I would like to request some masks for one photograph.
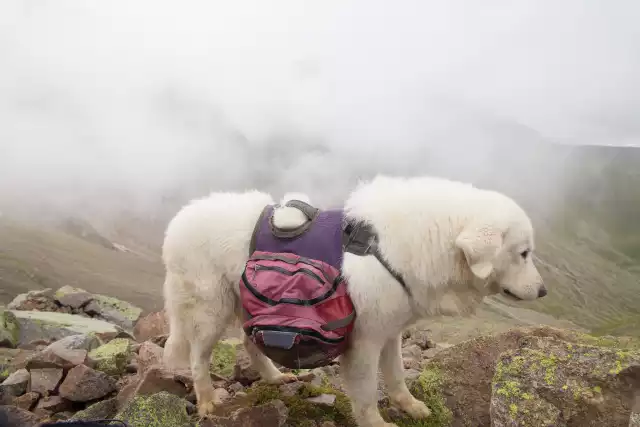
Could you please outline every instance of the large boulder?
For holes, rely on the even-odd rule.
[[[84,334],[92,334],[104,341],[108,341],[119,336],[126,335],[122,330],[115,325],[102,320],[89,318],[77,315],[53,312],[27,311],[16,310],[11,312],[16,318],[19,326],[18,345],[27,344],[35,340],[55,341],[71,335]]]
[[[530,340],[526,347],[505,352],[499,358],[493,380],[491,406],[492,427],[541,426],[587,426],[629,427],[636,391],[640,390],[640,352],[607,347],[571,343],[553,338],[540,338]]]
[[[15,315],[10,311],[0,307],[0,347],[5,347],[14,348],[18,345],[20,336],[19,335],[19,324]]]
[[[427,386],[421,398],[426,401],[434,414],[442,414],[442,420],[447,418],[447,411],[451,412],[451,427],[491,427],[490,407],[492,396],[492,382],[498,361],[503,353],[528,348],[535,345],[541,339],[559,340],[573,345],[580,344],[611,348],[624,352],[638,344],[632,338],[618,338],[608,337],[598,338],[578,332],[560,329],[547,326],[515,328],[503,333],[476,337],[440,351],[422,365],[422,384]],[[409,419],[391,410],[389,418],[400,425]],[[420,382],[410,381],[413,392],[420,394]],[[439,384],[439,387],[430,387],[434,384]]]
[[[117,325],[133,335],[133,328],[140,317],[142,313],[142,309],[131,304],[113,297],[100,294],[92,294],[81,288],[74,288],[70,286],[64,286],[55,292],[54,297],[58,303],[76,310],[81,310],[89,316],[98,318]]]

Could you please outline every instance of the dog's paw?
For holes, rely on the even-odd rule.
[[[281,374],[271,378],[265,379],[264,380],[267,384],[276,385],[281,385],[287,383],[295,382],[299,380],[298,379],[296,375],[292,373],[281,373]]]
[[[428,418],[431,414],[430,410],[425,403],[417,399],[413,398],[410,402],[406,402],[399,407],[410,416],[415,419],[421,419]]]
[[[198,415],[203,418],[214,413],[217,406],[223,405],[225,400],[225,396],[224,389],[216,389],[213,393],[211,400],[201,403],[203,404],[198,403]]]
[[[210,401],[206,402],[198,403],[197,407],[198,409],[198,414],[200,418],[204,418],[208,416],[209,415],[214,413],[216,407],[216,403],[213,401]]]

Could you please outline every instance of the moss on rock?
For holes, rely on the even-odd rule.
[[[136,323],[142,313],[142,309],[124,301],[111,297],[99,294],[94,294],[94,302],[100,306],[103,310],[114,310],[118,312],[127,320],[134,324]]]
[[[611,346],[607,339],[602,347],[580,343],[571,343],[551,338],[539,338],[530,342],[527,347],[505,352],[499,357],[492,383],[491,417],[499,425],[566,425],[569,421],[578,425],[604,425],[618,418],[628,423],[629,415],[625,410],[631,397],[618,377],[630,366],[640,366],[640,351],[619,350]],[[596,338],[581,341],[596,342]]]
[[[212,373],[227,378],[233,375],[238,351],[238,346],[241,345],[241,341],[230,339],[228,340],[223,340],[218,342],[214,348],[212,353],[210,371]]]
[[[131,344],[129,340],[125,338],[116,338],[92,351],[89,353],[89,357],[96,362],[96,369],[110,375],[120,375],[123,373],[131,355]]]
[[[151,395],[139,395],[128,401],[123,410],[116,415],[115,418],[123,421],[131,427],[186,427],[192,425],[186,410],[186,402],[182,399],[165,391]]]
[[[318,387],[304,382],[293,396],[286,396],[281,393],[278,386],[261,383],[255,383],[248,391],[249,405],[258,405],[275,400],[282,400],[288,408],[288,414],[287,425],[293,427],[312,427],[329,420],[342,427],[357,427],[352,415],[350,401],[345,394],[331,387],[326,383]],[[332,406],[316,404],[305,399],[312,397],[320,396],[322,394],[331,394],[336,396],[336,400]]]
[[[10,311],[0,307],[0,347],[5,347],[14,348],[18,345],[20,334],[20,327],[16,316]]]

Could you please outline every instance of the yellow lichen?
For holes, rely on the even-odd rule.
[[[517,416],[518,411],[518,407],[517,405],[512,403],[512,404],[509,405],[509,412],[511,417],[514,418]]]

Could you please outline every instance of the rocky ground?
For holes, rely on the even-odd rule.
[[[229,338],[217,344],[212,358],[211,375],[223,404],[210,419],[197,418],[190,372],[169,372],[160,364],[168,327],[162,311],[142,316],[142,310],[126,302],[64,286],[55,292],[48,290],[21,295],[0,312],[0,426],[3,420],[14,426],[36,426],[52,420],[118,418],[131,426],[204,427],[252,427],[265,426],[312,427],[353,426],[349,401],[344,394],[339,374],[339,363],[310,371],[297,371],[299,381],[280,386],[265,385],[251,366],[238,338]],[[419,328],[406,331],[403,338],[403,353],[408,383],[414,395],[426,402],[433,412],[429,419],[420,421],[410,419],[390,405],[380,382],[379,405],[384,417],[402,427],[555,426],[585,426],[640,427],[640,345],[633,338],[595,337],[576,331],[546,326],[530,326],[481,336],[453,344],[433,341],[433,334]]]

